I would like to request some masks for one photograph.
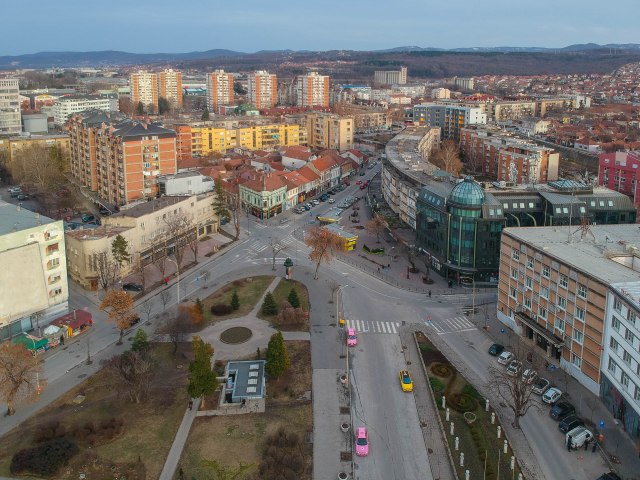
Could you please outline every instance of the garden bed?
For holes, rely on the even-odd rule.
[[[256,276],[233,281],[220,288],[204,299],[202,300],[204,307],[204,317],[203,328],[213,323],[223,320],[245,316],[253,309],[268,287],[273,280],[273,276]],[[215,304],[221,304],[230,305],[234,291],[237,292],[240,301],[238,309],[228,314],[219,316],[211,314],[211,306]]]
[[[274,327],[283,331],[309,331],[308,313],[310,309],[309,298],[309,294],[306,286],[301,281],[282,279],[275,288],[272,293],[279,313],[281,310],[282,304],[288,301],[288,297],[292,288],[294,288],[300,302],[300,308],[308,314],[299,322],[289,322],[277,315],[265,315],[260,311],[257,316],[273,324]]]

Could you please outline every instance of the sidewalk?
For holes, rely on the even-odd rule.
[[[159,478],[161,480],[172,480],[178,466],[184,446],[185,445],[193,422],[197,415],[201,399],[197,398],[193,400],[193,404],[191,409],[187,408],[182,421],[176,434],[170,450]]]

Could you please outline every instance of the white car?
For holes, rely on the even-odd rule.
[[[537,378],[537,376],[538,376],[536,371],[532,369],[526,369],[523,373],[522,377],[522,381],[525,383],[530,384],[534,382]]]
[[[567,433],[565,437],[565,444],[569,443],[569,439],[571,439],[571,447],[575,449],[582,447],[586,441],[594,438],[593,433],[583,426],[578,426],[572,430]]]
[[[502,364],[503,365],[507,365],[514,359],[514,355],[511,352],[507,351],[503,351],[498,357],[498,363]]]
[[[513,360],[509,365],[507,369],[507,374],[511,376],[515,376],[519,374],[522,368],[522,362],[515,360]]]
[[[543,403],[544,402],[548,404],[552,404],[559,400],[562,395],[562,391],[557,388],[553,387],[547,390],[542,396]]]
[[[311,203],[314,205],[319,205],[320,201],[317,199],[313,199]]]
[[[332,204],[336,201],[332,198],[330,198],[328,201],[328,203]]]

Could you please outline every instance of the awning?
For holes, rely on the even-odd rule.
[[[537,321],[528,317],[529,316],[519,312],[515,314],[517,318],[554,346],[554,347],[558,349],[564,347],[564,340],[562,340],[557,337],[551,332],[541,325],[537,323]]]

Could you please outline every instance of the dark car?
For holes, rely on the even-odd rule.
[[[17,195],[17,200],[20,201],[25,201],[29,199],[30,198],[28,194],[21,194]]]
[[[570,431],[579,426],[583,426],[584,424],[583,420],[576,415],[572,414],[564,418],[559,424],[559,428],[562,433],[566,433]]]
[[[575,413],[575,407],[569,403],[564,401],[560,401],[553,406],[550,411],[550,416],[555,420],[559,421],[572,414]]]
[[[112,212],[109,210],[103,207],[102,206],[99,210],[99,213],[102,215],[106,216],[110,216]]]
[[[94,215],[90,214],[83,214],[81,217],[81,221],[84,223],[89,223],[94,222],[96,221],[96,217]]]
[[[366,172],[362,171],[361,173],[360,171],[360,176],[365,176],[366,174]]]
[[[141,292],[144,290],[142,285],[134,283],[126,283],[122,285],[122,289],[126,291],[130,291]]]
[[[606,473],[597,478],[596,480],[622,480],[622,478],[615,473],[613,472],[610,472]]]
[[[131,327],[135,325],[140,322],[140,317],[138,314],[134,314],[136,315],[131,319],[130,326]]]
[[[504,350],[506,348],[502,345],[494,343],[490,347],[488,351],[489,354],[493,356],[497,356],[501,354]]]

